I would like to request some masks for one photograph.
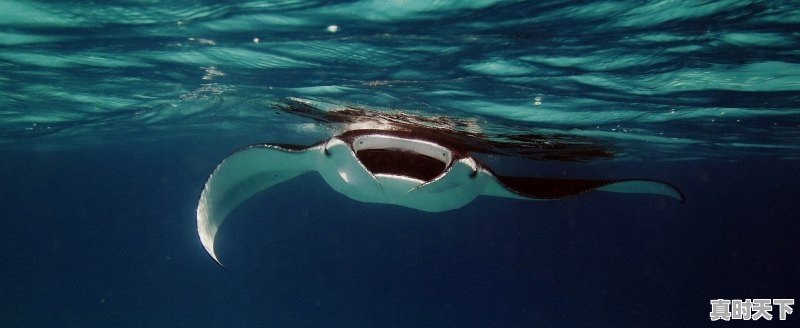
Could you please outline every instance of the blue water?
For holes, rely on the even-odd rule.
[[[800,202],[800,4],[774,1],[378,1],[280,1],[258,2],[173,1],[0,1],[0,251],[0,327],[14,327],[698,327],[709,326],[710,299],[800,298],[798,247]],[[313,176],[304,176],[261,194],[235,211],[222,230],[217,247],[228,269],[222,269],[205,253],[196,234],[195,208],[205,180],[216,165],[234,149],[259,142],[311,144],[343,131],[344,127],[282,113],[273,108],[289,96],[328,107],[359,106],[382,112],[451,117],[468,123],[469,129],[491,136],[510,133],[585,138],[613,148],[615,158],[586,162],[535,161],[491,156],[483,159],[498,171],[519,175],[662,179],[679,187],[688,199],[684,204],[652,196],[591,194],[559,201],[537,202],[482,198],[457,211],[427,213],[394,206],[357,203],[335,192]]]

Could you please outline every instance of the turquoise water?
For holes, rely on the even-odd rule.
[[[708,327],[711,299],[798,298],[800,210],[800,5],[791,1],[412,1],[12,1],[0,0],[0,248],[0,327]],[[540,202],[483,197],[458,210],[433,214],[390,205],[358,203],[338,194],[313,175],[302,176],[258,195],[235,211],[222,228],[216,248],[228,270],[222,269],[206,254],[197,235],[195,213],[202,186],[216,165],[234,150],[252,143],[314,144],[348,128],[280,110],[293,101],[308,103],[325,112],[355,106],[391,116],[427,117],[429,122],[452,122],[452,129],[497,140],[513,135],[543,137],[557,155],[571,141],[599,146],[612,155],[584,161],[561,161],[543,157],[477,156],[500,174],[550,178],[659,179],[677,186],[687,198],[685,204],[651,196],[592,193],[564,200]],[[800,321],[796,312],[785,322]]]
[[[0,111],[3,117],[0,140],[4,147],[79,147],[100,143],[148,141],[210,133],[260,141],[285,133],[308,132],[303,122],[273,116],[268,103],[288,96],[346,105],[356,104],[388,111],[412,111],[419,114],[455,116],[477,120],[484,129],[546,130],[607,140],[621,144],[642,155],[674,159],[729,158],[757,155],[797,158],[800,118],[800,71],[797,28],[800,10],[790,3],[739,1],[696,3],[692,1],[656,1],[643,4],[635,1],[584,2],[454,1],[285,1],[218,3],[203,1],[126,1],[91,3],[55,1],[3,1],[0,5]],[[328,135],[329,131],[314,131],[313,140]]]

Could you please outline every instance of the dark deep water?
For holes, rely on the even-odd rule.
[[[618,327],[793,326],[800,318],[797,312],[783,322],[710,322],[710,299],[800,298],[800,241],[800,47],[800,7],[791,2],[729,1],[701,3],[674,1],[639,2],[395,1],[166,2],[124,1],[103,3],[0,0],[0,251],[0,327]],[[312,174],[270,189],[238,208],[222,228],[217,248],[228,270],[218,267],[201,246],[195,224],[196,203],[208,174],[230,151],[255,142],[311,144],[340,132],[342,128],[278,113],[270,106],[285,96],[423,115],[444,115],[471,121],[485,133],[514,132],[590,138],[613,146],[618,158],[582,163],[485,157],[498,171],[522,175],[661,179],[678,186],[688,198],[684,205],[661,197],[596,193],[558,201],[522,201],[483,197],[457,211],[427,213],[395,206],[357,203],[333,191]]]
[[[157,146],[97,149],[91,151],[3,153],[2,171],[5,222],[0,246],[4,251],[2,278],[4,327],[166,326],[288,327],[303,326],[422,326],[519,327],[545,323],[549,326],[708,326],[709,299],[756,297],[792,298],[798,293],[797,239],[797,188],[800,178],[795,163],[758,159],[737,162],[703,161],[614,165],[599,175],[650,175],[679,184],[689,200],[684,204],[646,196],[587,195],[563,201],[529,202],[484,198],[460,210],[435,215],[393,206],[357,204],[322,186],[315,176],[307,176],[265,193],[245,205],[230,219],[218,244],[229,271],[221,269],[206,255],[197,238],[192,215],[202,179],[227,148],[174,145],[173,149]]]

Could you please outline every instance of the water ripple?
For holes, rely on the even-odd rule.
[[[271,112],[267,104],[287,96],[434,115],[447,115],[472,119],[490,129],[549,130],[604,139],[688,158],[784,152],[796,158],[800,152],[800,33],[800,6],[792,3],[737,1],[700,2],[671,0],[562,2],[558,1],[354,1],[334,3],[323,1],[115,1],[97,3],[0,0],[0,144],[6,146],[53,141],[78,144],[105,141],[109,133],[123,140],[156,138],[212,131],[260,135],[265,131],[279,131],[281,124],[304,124]]]

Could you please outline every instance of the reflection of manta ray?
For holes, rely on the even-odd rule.
[[[417,117],[379,114],[375,112],[352,108],[331,112],[324,112],[302,102],[292,101],[278,109],[332,123],[371,123],[382,128],[357,129],[346,132],[312,146],[265,144],[251,145],[230,155],[219,164],[207,181],[201,195],[197,209],[198,230],[202,243],[210,255],[219,262],[214,250],[214,239],[219,226],[231,211],[254,194],[310,171],[316,171],[330,187],[352,199],[364,202],[394,204],[425,211],[436,212],[461,208],[481,195],[523,199],[554,199],[567,197],[594,190],[609,192],[659,194],[683,201],[683,196],[676,188],[664,182],[649,180],[593,180],[500,176],[471,156],[470,152],[509,154],[531,158],[553,158],[563,160],[582,160],[610,156],[610,152],[584,142],[577,145],[564,140],[542,146],[542,137],[517,137],[505,142],[492,141],[476,134],[436,126],[436,119],[421,120]]]

